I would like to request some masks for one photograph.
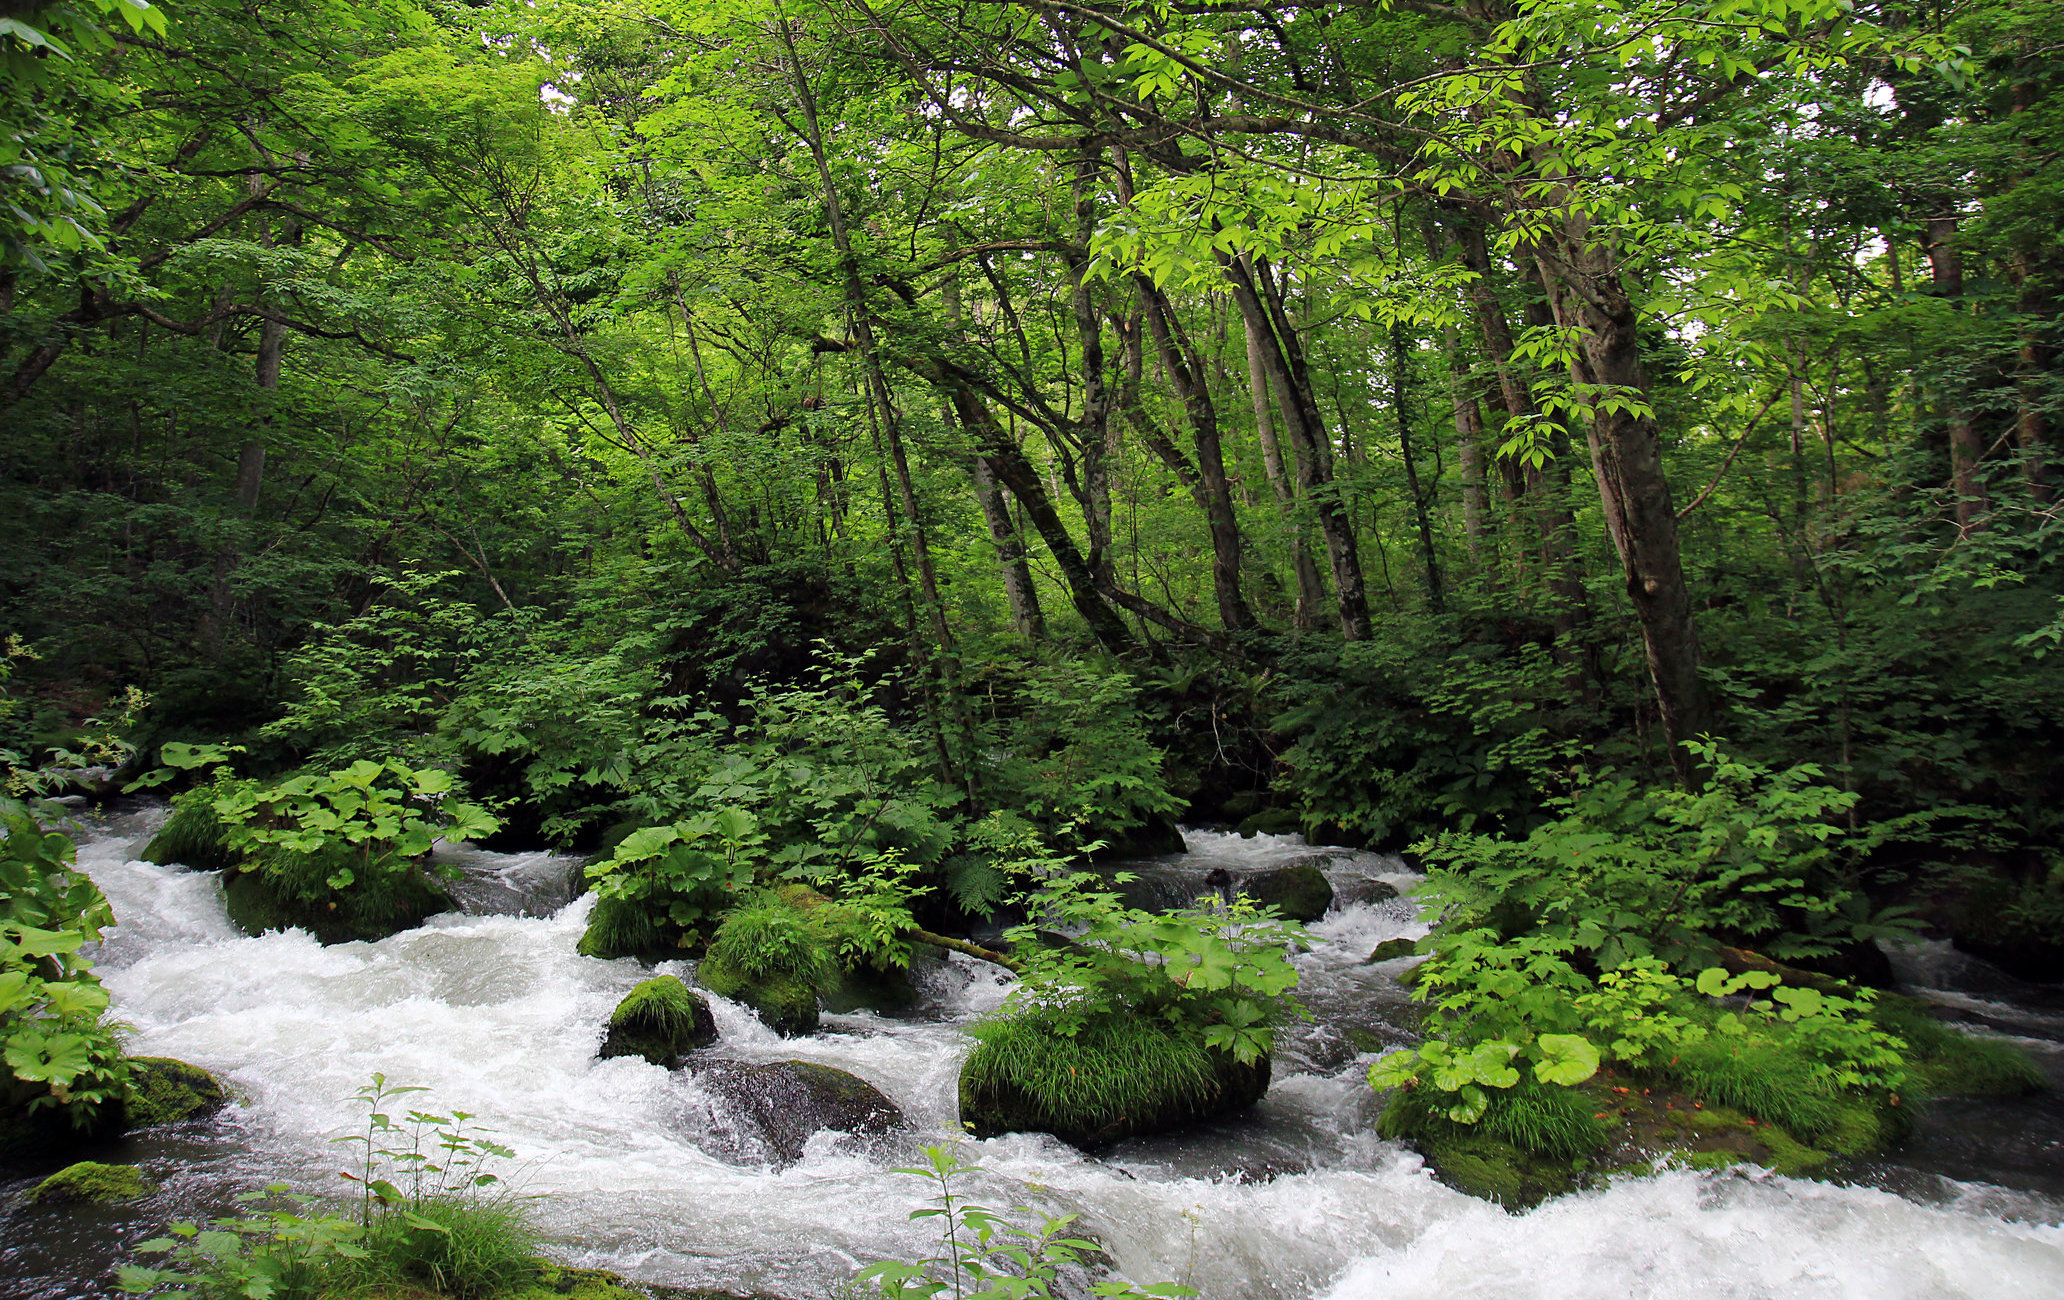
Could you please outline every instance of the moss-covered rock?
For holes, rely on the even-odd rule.
[[[1268,1089],[1271,1066],[1268,1057],[1246,1066],[1157,1020],[1111,1016],[1093,1019],[1072,1036],[1062,1035],[1034,1017],[1014,1017],[976,1028],[978,1043],[959,1076],[960,1118],[981,1138],[1008,1132],[1046,1132],[1089,1151],[1132,1136],[1168,1131],[1234,1114],[1256,1103]]]
[[[847,1013],[860,1010],[893,1012],[905,1010],[919,1002],[920,995],[908,967],[883,967],[862,961],[841,964],[835,982],[819,994],[822,1010],[834,1013]]]
[[[612,1014],[598,1055],[604,1059],[633,1055],[665,1068],[678,1068],[685,1053],[714,1043],[719,1036],[707,1002],[678,978],[668,975],[644,981],[627,994]]]
[[[417,926],[431,916],[454,909],[455,904],[441,888],[423,876],[414,874],[373,896],[345,891],[319,904],[284,894],[258,870],[248,868],[224,874],[225,907],[232,922],[250,936],[292,928],[304,929],[325,945],[357,941],[372,942]]]
[[[1295,809],[1278,807],[1262,809],[1241,819],[1236,826],[1237,833],[1250,838],[1257,834],[1289,834],[1300,833],[1303,829],[1302,815]]]
[[[130,1085],[123,1104],[128,1124],[137,1127],[184,1122],[213,1114],[226,1103],[226,1095],[220,1083],[204,1069],[171,1058],[129,1057]]]
[[[785,1037],[807,1035],[818,1030],[821,1021],[817,989],[813,983],[791,972],[749,976],[739,971],[719,954],[713,952],[698,965],[697,978],[710,992],[748,1005],[769,1027]]]
[[[114,1165],[86,1161],[73,1164],[44,1179],[25,1195],[25,1202],[33,1204],[54,1204],[76,1202],[107,1203],[139,1199],[149,1194],[156,1184],[139,1169],[129,1165]]]
[[[508,1300],[546,1300],[551,1297],[569,1297],[573,1300],[645,1300],[645,1294],[620,1275],[605,1270],[573,1268],[539,1256],[536,1261],[538,1272],[529,1287],[511,1296]]]
[[[581,955],[607,960],[628,957],[648,963],[696,955],[700,950],[699,936],[685,934],[677,928],[657,920],[644,908],[629,900],[602,896],[596,899],[577,949]]]
[[[757,1063],[722,1061],[709,1063],[698,1075],[705,1086],[724,1100],[734,1116],[749,1124],[760,1136],[777,1162],[785,1165],[800,1159],[809,1137],[826,1130],[866,1136],[884,1136],[897,1130],[906,1122],[901,1109],[879,1091],[847,1071],[803,1061]]]
[[[1418,943],[1415,939],[1401,938],[1394,938],[1380,943],[1374,948],[1363,964],[1375,964],[1417,955],[1418,951]]]
[[[1276,907],[1281,915],[1291,920],[1307,923],[1323,918],[1334,902],[1334,891],[1319,865],[1313,861],[1298,861],[1252,875],[1240,882],[1239,891],[1259,905]]]

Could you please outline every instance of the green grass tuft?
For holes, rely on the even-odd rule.
[[[1436,1108],[1437,1095],[1427,1088],[1404,1089],[1393,1094],[1379,1119],[1379,1132],[1385,1137],[1417,1139],[1428,1143],[1452,1143],[1476,1137],[1503,1144],[1531,1156],[1563,1160],[1581,1159],[1603,1148],[1611,1140],[1612,1126],[1595,1116],[1595,1099],[1577,1089],[1524,1081],[1511,1088],[1489,1090],[1489,1104],[1481,1120],[1472,1125],[1459,1125]]]
[[[2045,1074],[2019,1046],[2005,1040],[1968,1034],[1940,1020],[1923,1001],[1887,995],[1879,1000],[1874,1013],[1879,1023],[1907,1040],[1924,1091],[1931,1096],[1978,1098],[2018,1096],[2045,1090],[2050,1085]]]
[[[483,1300],[523,1288],[540,1274],[539,1237],[520,1202],[512,1198],[461,1197],[424,1199],[410,1206],[407,1214],[391,1212],[378,1219],[361,1243],[368,1255],[344,1270],[350,1274],[348,1292],[365,1292],[396,1284],[420,1286],[456,1300]],[[442,1230],[414,1225],[409,1216],[427,1220]]]
[[[176,798],[171,815],[142,852],[142,860],[161,866],[180,865],[199,870],[217,870],[235,867],[242,859],[225,843],[225,827],[211,805],[216,791],[210,785],[187,793]]]
[[[822,929],[805,910],[765,890],[758,897],[726,914],[711,941],[707,957],[747,981],[757,982],[786,977],[818,991],[828,986],[838,977],[836,958]]]
[[[1662,1073],[1698,1097],[1723,1104],[1781,1126],[1800,1137],[1812,1140],[1831,1136],[1852,1120],[1846,1113],[1852,1108],[1827,1090],[1816,1074],[1816,1062],[1779,1042],[1758,1036],[1713,1035],[1700,1042],[1681,1047],[1675,1060]]]
[[[669,946],[661,928],[637,903],[602,895],[595,900],[588,925],[576,947],[580,955],[605,959],[644,955]]]
[[[1037,1122],[1022,1125],[1065,1133],[1101,1130],[1118,1117],[1138,1116],[1172,1110],[1203,1111],[1216,1100],[1220,1090],[1219,1063],[1198,1036],[1178,1033],[1158,1020],[1113,1015],[1094,1018],[1072,1037],[1059,1034],[1041,1017],[1019,1016],[976,1025],[971,1031],[978,1045],[964,1066],[961,1078],[962,1097],[1009,1094],[1029,1098]]]

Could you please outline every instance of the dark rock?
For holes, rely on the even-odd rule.
[[[1210,890],[1222,892],[1231,888],[1233,884],[1233,878],[1229,870],[1223,867],[1215,867],[1208,871],[1204,879],[1205,886]]]
[[[1354,902],[1377,903],[1393,900],[1400,897],[1400,891],[1387,881],[1371,880],[1360,884],[1355,890]]]
[[[1260,905],[1276,907],[1283,917],[1300,922],[1313,922],[1321,919],[1333,904],[1333,889],[1318,865],[1310,860],[1301,860],[1249,876],[1240,883],[1240,892]]]
[[[649,1063],[670,1069],[677,1068],[686,1052],[713,1044],[719,1037],[707,1001],[674,976],[661,976],[642,982],[626,995],[612,1014],[598,1056],[605,1059],[637,1055]]]
[[[78,1202],[105,1204],[139,1199],[149,1194],[155,1184],[138,1168],[128,1165],[113,1165],[87,1161],[71,1165],[44,1179],[25,1195],[24,1202],[32,1204],[60,1204]]]
[[[916,1004],[920,997],[908,967],[892,967],[885,969],[865,962],[841,966],[837,981],[819,995],[822,1009],[839,1015],[861,1010],[889,1012],[905,1010]]]
[[[1184,854],[1188,850],[1179,827],[1171,818],[1153,818],[1146,824],[1109,837],[1104,847],[1091,855],[1092,861],[1101,863],[1131,858]]]
[[[204,1069],[171,1058],[133,1057],[128,1060],[131,1073],[129,1090],[123,1103],[127,1122],[132,1128],[178,1123],[209,1116],[226,1105],[226,1095],[220,1083]]]
[[[699,963],[696,974],[703,985],[718,995],[744,1003],[775,1032],[787,1038],[815,1033],[821,1023],[817,988],[795,975],[785,973],[759,977],[747,976],[716,957],[708,957]]]
[[[762,1063],[712,1061],[699,1072],[702,1083],[721,1098],[735,1117],[753,1126],[781,1165],[799,1161],[809,1137],[825,1130],[865,1136],[886,1136],[903,1126],[906,1118],[897,1106],[875,1088],[845,1071],[809,1062],[793,1061]]]
[[[1374,964],[1418,955],[1418,942],[1412,939],[1396,938],[1380,942],[1363,964]]]
[[[123,1125],[122,1106],[112,1102],[95,1105],[79,1102],[29,1109],[28,1101],[46,1093],[40,1085],[20,1085],[4,1068],[0,1068],[0,1095],[8,1099],[0,1107],[0,1161],[37,1159],[76,1151],[119,1134]]]

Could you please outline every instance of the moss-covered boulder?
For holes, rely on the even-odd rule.
[[[414,873],[375,894],[343,890],[319,903],[281,890],[264,873],[247,867],[224,875],[224,896],[229,919],[248,935],[294,928],[304,929],[325,945],[357,941],[372,942],[417,926],[431,916],[454,909],[455,903],[434,881]]]
[[[1239,892],[1259,905],[1276,907],[1281,915],[1291,920],[1305,923],[1314,922],[1324,917],[1334,902],[1333,888],[1316,861],[1301,860],[1249,876],[1239,883]]]
[[[1363,964],[1375,964],[1418,955],[1418,941],[1407,938],[1394,938],[1380,942]]]
[[[668,1069],[678,1068],[685,1053],[714,1043],[719,1036],[707,1002],[675,976],[657,976],[638,985],[625,996],[610,1017],[598,1055],[603,1058],[635,1056]]]
[[[576,950],[582,955],[602,959],[634,958],[648,964],[666,960],[698,957],[704,949],[703,936],[657,918],[643,906],[629,900],[598,895]]]
[[[77,1202],[108,1203],[139,1199],[149,1194],[156,1184],[137,1167],[85,1161],[71,1165],[44,1179],[26,1194],[25,1201],[32,1204],[56,1204]]]
[[[744,974],[719,954],[712,953],[699,964],[696,974],[699,981],[713,993],[745,1004],[768,1026],[784,1037],[807,1035],[818,1030],[822,1018],[815,984],[793,973],[779,972],[754,976]]]
[[[698,1074],[704,1086],[721,1098],[732,1117],[752,1127],[778,1164],[790,1164],[800,1159],[808,1139],[820,1130],[867,1136],[885,1136],[906,1123],[902,1111],[882,1093],[851,1073],[814,1063],[794,1060],[762,1063],[723,1061],[710,1063]]]
[[[226,1095],[220,1083],[204,1069],[171,1058],[129,1057],[130,1083],[123,1105],[129,1127],[140,1127],[183,1122],[212,1115],[226,1103]]]
[[[1257,834],[1293,834],[1303,831],[1303,817],[1296,809],[1271,807],[1262,809],[1239,820],[1235,830],[1242,836],[1251,837]]]
[[[1259,1101],[1269,1087],[1271,1066],[1267,1057],[1247,1066],[1158,1020],[1112,1016],[1095,1018],[1070,1037],[1034,1017],[1012,1017],[976,1027],[977,1047],[961,1069],[959,1118],[980,1138],[1008,1132],[1046,1132],[1088,1151],[1132,1136],[1169,1131],[1235,1114]]]

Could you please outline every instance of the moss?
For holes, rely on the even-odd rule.
[[[545,1300],[549,1297],[570,1297],[574,1300],[644,1300],[644,1295],[620,1275],[602,1270],[572,1268],[540,1257],[535,1260],[538,1271],[532,1283],[521,1291],[511,1295],[508,1300]]]
[[[167,820],[143,851],[143,860],[162,866],[179,865],[202,870],[215,870],[235,867],[242,857],[226,845],[223,824],[212,807],[213,787],[205,787],[180,797]]]
[[[1926,1095],[1965,1098],[2018,1097],[2047,1089],[2049,1080],[2024,1050],[2011,1042],[1964,1033],[1943,1022],[1925,1003],[1906,997],[1886,996],[1880,999],[1874,1012],[1880,1024],[1906,1038]]]
[[[453,901],[438,885],[416,872],[380,881],[380,887],[334,891],[319,883],[329,869],[310,855],[277,855],[258,870],[249,865],[224,877],[225,902],[230,919],[245,933],[255,935],[291,928],[303,928],[325,945],[357,941],[375,941],[421,924],[427,917],[453,909]]]
[[[675,976],[661,976],[643,982],[629,992],[611,1015],[599,1054],[603,1059],[633,1055],[665,1068],[678,1068],[684,1053],[716,1042],[717,1031],[707,1003]]]
[[[1266,1058],[1248,1067],[1159,1020],[1113,1016],[1096,1018],[1068,1037],[1036,1017],[1013,1017],[975,1027],[978,1044],[960,1075],[960,1115],[979,1137],[1015,1131],[1044,1131],[1089,1150],[1133,1135],[1165,1131],[1232,1113],[1255,1103],[1268,1088],[1270,1066]]]
[[[211,1114],[225,1105],[225,1093],[218,1081],[205,1070],[171,1058],[129,1057],[130,1083],[124,1104],[129,1125],[136,1127],[183,1122]]]
[[[836,978],[821,994],[823,1009],[837,1013],[865,1010],[893,1012],[907,1009],[918,1002],[919,994],[907,967],[881,967],[865,961],[841,965]]]
[[[1534,1156],[1511,1144],[1485,1135],[1466,1135],[1427,1142],[1423,1150],[1429,1166],[1441,1180],[1456,1189],[1514,1210],[1529,1208],[1543,1200],[1578,1189],[1583,1175],[1566,1162]]]
[[[1419,948],[1418,940],[1404,938],[1395,938],[1379,943],[1363,964],[1375,964],[1417,955]]]
[[[791,974],[749,976],[741,972],[716,952],[714,948],[698,966],[696,974],[702,984],[718,995],[741,1002],[749,1007],[771,1028],[783,1036],[797,1036],[815,1032],[821,1023],[817,989],[813,984]]]
[[[138,1199],[148,1194],[156,1186],[139,1168],[127,1165],[113,1165],[87,1161],[74,1164],[42,1180],[24,1198],[28,1204],[50,1204],[78,1202],[108,1203]]]
[[[1482,1137],[1506,1145],[1532,1159],[1572,1161],[1586,1159],[1605,1147],[1613,1137],[1613,1127],[1597,1116],[1597,1100],[1582,1090],[1523,1081],[1509,1089],[1488,1090],[1488,1108],[1474,1125],[1460,1125],[1439,1112],[1425,1088],[1406,1089],[1394,1095],[1379,1118],[1378,1131],[1386,1137],[1419,1139],[1423,1142],[1451,1142]]]

